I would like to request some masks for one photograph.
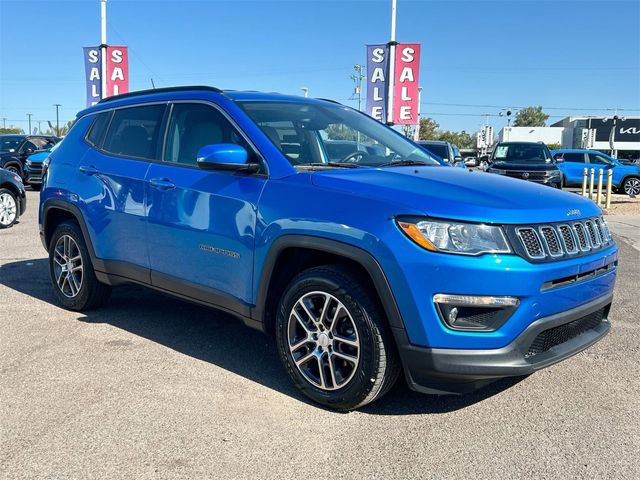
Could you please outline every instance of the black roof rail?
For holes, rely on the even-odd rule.
[[[138,96],[156,93],[178,92],[183,91],[200,90],[209,91],[217,93],[223,93],[223,91],[215,87],[198,85],[199,86],[184,86],[168,87],[135,91],[113,96],[102,99],[98,103],[100,104],[111,101]]]

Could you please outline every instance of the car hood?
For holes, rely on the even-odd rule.
[[[42,152],[34,153],[28,157],[28,160],[32,162],[33,163],[41,163],[50,155],[50,151],[44,151]]]
[[[317,171],[312,174],[311,182],[318,187],[339,190],[357,195],[388,201],[399,209],[398,214],[406,214],[418,211],[433,217],[491,223],[512,224],[558,222],[598,215],[602,212],[593,202],[575,194],[525,181],[492,174],[454,168],[428,167],[392,167],[375,169],[370,168],[343,170]]]
[[[542,171],[557,170],[558,168],[555,163],[537,163],[523,162],[519,163],[509,162],[495,162],[489,166],[492,168],[507,170],[528,171]]]

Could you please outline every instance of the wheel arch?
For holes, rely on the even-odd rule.
[[[256,305],[252,312],[252,317],[262,324],[262,329],[268,333],[273,333],[277,308],[281,297],[292,278],[299,272],[315,266],[331,264],[345,265],[357,274],[359,278],[373,288],[381,305],[385,312],[389,325],[394,328],[404,328],[400,312],[387,279],[380,265],[372,255],[359,247],[326,238],[302,235],[285,235],[275,240],[265,259],[258,286]]]
[[[96,257],[91,238],[88,231],[83,215],[78,207],[65,201],[56,199],[50,199],[45,202],[42,211],[42,228],[43,242],[47,251],[52,237],[56,227],[63,222],[70,220],[74,221],[79,225],[87,247],[92,262],[95,268],[102,263]]]
[[[623,176],[623,177],[620,181],[618,188],[623,189],[625,182],[630,178],[635,178],[640,180],[640,174],[631,173]]]

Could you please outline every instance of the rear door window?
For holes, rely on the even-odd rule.
[[[607,165],[612,164],[612,161],[608,158],[602,155],[596,154],[591,154],[590,152],[589,157],[589,162],[592,164],[603,165]]]
[[[160,129],[165,109],[165,105],[149,105],[120,109],[115,111],[107,132],[103,148],[108,153],[130,157],[146,159],[158,159],[158,147],[160,135]]]
[[[565,162],[581,163],[585,163],[584,153],[577,153],[573,152],[575,153],[565,153],[563,154],[563,158]]]

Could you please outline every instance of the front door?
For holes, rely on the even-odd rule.
[[[246,148],[250,155],[256,155],[239,131],[217,107],[203,103],[174,103],[171,108],[162,163],[152,164],[147,173],[148,237],[153,285],[191,297],[233,309],[234,301],[249,305],[252,301],[253,257],[257,204],[266,180],[263,173],[248,175],[229,172],[199,170],[196,163],[197,153],[205,145],[221,143],[236,143]]]

